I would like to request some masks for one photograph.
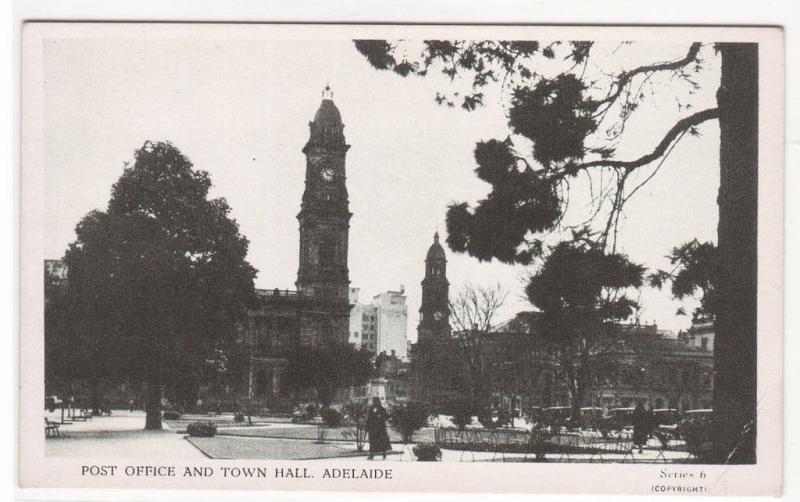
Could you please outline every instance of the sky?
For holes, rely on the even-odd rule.
[[[362,302],[382,292],[405,286],[409,307],[408,339],[415,340],[425,254],[437,229],[444,239],[446,206],[453,201],[475,202],[488,194],[488,186],[474,176],[473,150],[477,141],[505,137],[509,132],[501,93],[489,90],[486,106],[471,113],[434,104],[435,93],[459,87],[440,77],[406,78],[373,69],[347,39],[275,39],[256,29],[256,36],[136,37],[129,32],[113,38],[48,39],[44,45],[46,201],[46,256],[58,259],[75,236],[74,227],[89,210],[107,207],[111,187],[145,141],[171,141],[200,169],[208,170],[213,181],[212,196],[226,198],[243,234],[251,241],[247,260],[258,269],[257,288],[294,288],[298,262],[298,213],[304,184],[305,160],[301,150],[308,137],[308,125],[320,103],[322,90],[329,82],[343,119],[349,149],[346,166],[351,218],[349,254],[350,286],[360,288]],[[692,239],[716,241],[719,131],[715,121],[699,126],[700,136],[683,138],[663,164],[656,176],[629,201],[620,228],[618,249],[649,268],[667,268],[665,256],[672,247]],[[668,79],[652,79],[653,92],[629,121],[617,150],[619,158],[637,157],[649,151],[675,120],[689,113],[677,107],[679,101],[697,109],[714,106],[720,64],[710,48],[703,49],[704,69],[696,78],[701,90],[689,96],[687,86]],[[521,292],[530,267],[483,262],[447,250],[451,293],[467,282],[476,285],[500,284],[510,293],[498,320],[532,308]],[[598,47],[598,56],[589,71],[601,72],[684,56],[688,44],[658,44],[651,42],[621,46],[615,43]],[[665,291],[643,289],[641,319],[675,331],[689,327],[689,318],[674,315],[678,306]],[[586,215],[589,196],[584,183],[573,185],[568,218],[576,222]]]

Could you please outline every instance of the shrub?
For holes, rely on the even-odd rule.
[[[347,437],[351,435],[355,439],[357,450],[362,451],[364,447],[367,435],[366,426],[366,421],[369,409],[369,402],[365,399],[356,400],[350,401],[343,406],[344,420],[353,429],[350,431],[346,431],[342,434]]]
[[[512,414],[508,410],[504,409],[500,409],[498,413],[498,420],[497,422],[499,425],[504,427],[513,425]]]
[[[217,431],[215,423],[204,421],[191,422],[187,427],[187,432],[190,436],[197,437],[214,437]]]
[[[458,428],[463,430],[465,427],[471,423],[472,417],[478,411],[478,407],[473,400],[465,398],[459,398],[461,399],[456,399],[451,402],[449,408],[453,418],[453,422]]]
[[[679,424],[678,431],[685,441],[687,449],[696,459],[701,460],[709,458],[712,452],[710,447],[713,435],[713,423],[710,417],[699,417],[697,418],[687,419]]]
[[[163,419],[168,420],[178,420],[181,418],[181,414],[177,411],[173,410],[167,410],[163,412]]]
[[[499,420],[497,416],[493,416],[492,410],[486,410],[483,414],[479,416],[479,421],[482,426],[487,429],[492,430],[497,428],[499,424]]]
[[[441,450],[439,446],[434,443],[420,443],[413,447],[412,450],[418,461],[441,461]]]
[[[304,405],[306,406],[301,405],[292,413],[292,417],[291,419],[292,423],[305,423],[313,421],[317,415],[319,410],[318,407],[313,404]]]
[[[393,408],[392,413],[391,422],[394,428],[401,434],[402,438],[405,443],[411,442],[415,432],[426,425],[428,416],[427,408],[421,403],[417,402],[408,402],[410,403]]]
[[[328,427],[336,427],[340,425],[342,421],[342,414],[332,408],[327,407],[322,409],[320,413],[323,423]]]
[[[239,412],[238,412],[234,414],[234,422],[239,423],[245,422],[244,421],[245,418],[243,413]]]

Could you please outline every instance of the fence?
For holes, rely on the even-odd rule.
[[[527,461],[535,458],[541,460],[547,455],[558,455],[558,462],[580,461],[585,462],[635,462],[631,433],[623,431],[605,436],[594,432],[549,432],[545,430],[528,431],[519,429],[472,429],[439,428],[435,429],[435,441],[440,448],[460,451],[460,461],[467,457],[475,461],[475,452],[492,453],[491,461]],[[660,448],[655,460],[667,462]]]

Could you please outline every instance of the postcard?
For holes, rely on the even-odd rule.
[[[21,172],[20,480],[22,488],[182,489],[705,495],[778,495],[782,491],[783,223],[783,32],[778,28],[732,27],[141,23],[28,22],[23,26]]]

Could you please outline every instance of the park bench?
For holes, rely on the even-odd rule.
[[[59,424],[54,422],[49,421],[45,416],[45,431],[46,437],[53,435],[60,436],[59,429]]]

